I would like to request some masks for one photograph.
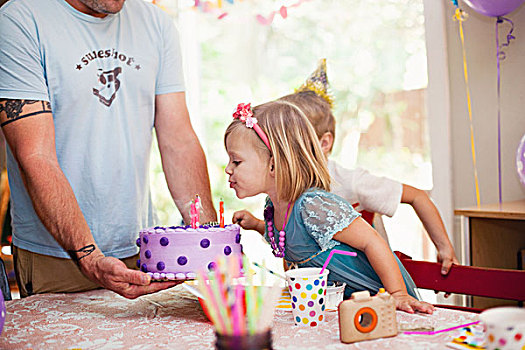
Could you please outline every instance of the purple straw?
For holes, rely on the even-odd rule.
[[[323,273],[329,263],[331,259],[334,254],[339,254],[353,256],[357,256],[357,253],[334,249],[335,250],[332,250],[324,263],[322,268],[320,272],[320,274],[324,274]]]

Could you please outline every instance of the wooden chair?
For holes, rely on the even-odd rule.
[[[525,271],[521,270],[515,270],[488,268],[475,267],[459,265],[453,265],[446,277],[441,274],[441,264],[432,262],[411,260],[412,258],[396,250],[395,253],[411,276],[418,288],[427,289],[444,292],[501,299],[512,300],[521,302],[525,301]],[[479,312],[484,311],[481,309],[464,307],[449,305],[436,305],[436,306],[475,312]]]

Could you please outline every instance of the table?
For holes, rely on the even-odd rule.
[[[475,206],[457,209],[454,213],[461,216],[462,260],[462,264],[474,266],[513,269],[518,269],[518,253],[525,248],[525,200],[520,200],[493,204],[484,204],[479,207]],[[517,302],[477,297],[474,296],[472,306],[479,308],[485,308],[500,305],[517,305]]]
[[[215,338],[213,326],[208,322],[196,298],[180,286],[132,300],[126,299],[110,291],[101,289],[82,293],[38,295],[6,302],[7,310],[7,319],[0,341],[1,349],[141,349],[214,349]],[[294,326],[290,311],[277,310],[274,318],[273,341],[274,349],[426,349],[444,349],[446,343],[459,334],[457,330],[430,336],[400,334],[395,337],[349,344],[340,343],[339,336],[338,316],[336,312],[329,312],[326,316],[327,322],[314,329]],[[437,308],[432,316],[397,312],[398,325],[406,326],[434,326],[437,330],[478,320],[477,314]]]

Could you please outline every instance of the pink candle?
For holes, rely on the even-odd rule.
[[[196,228],[196,209],[195,204],[193,201],[191,204],[190,216],[191,214],[191,226],[192,228]]]
[[[201,204],[199,195],[196,195],[195,204],[195,214],[196,220],[195,218],[195,223],[197,227],[200,225],[200,212]]]

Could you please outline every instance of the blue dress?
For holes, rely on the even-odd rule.
[[[298,267],[322,267],[331,250],[335,249],[358,253],[356,257],[338,254],[333,255],[327,268],[330,272],[328,276],[328,282],[343,282],[347,284],[345,291],[345,298],[350,297],[353,292],[367,290],[374,296],[383,285],[364,253],[346,244],[333,239],[334,235],[349,226],[356,218],[360,216],[346,200],[334,194],[315,188],[311,188],[302,194],[297,200],[290,214],[285,229],[286,234],[285,259],[288,264],[296,263]],[[408,293],[415,298],[419,298],[414,282],[399,260],[394,255],[404,280]],[[268,196],[266,201],[265,212],[273,210],[273,204]],[[269,242],[268,227],[266,221],[265,239]],[[278,232],[275,232],[277,238]]]

